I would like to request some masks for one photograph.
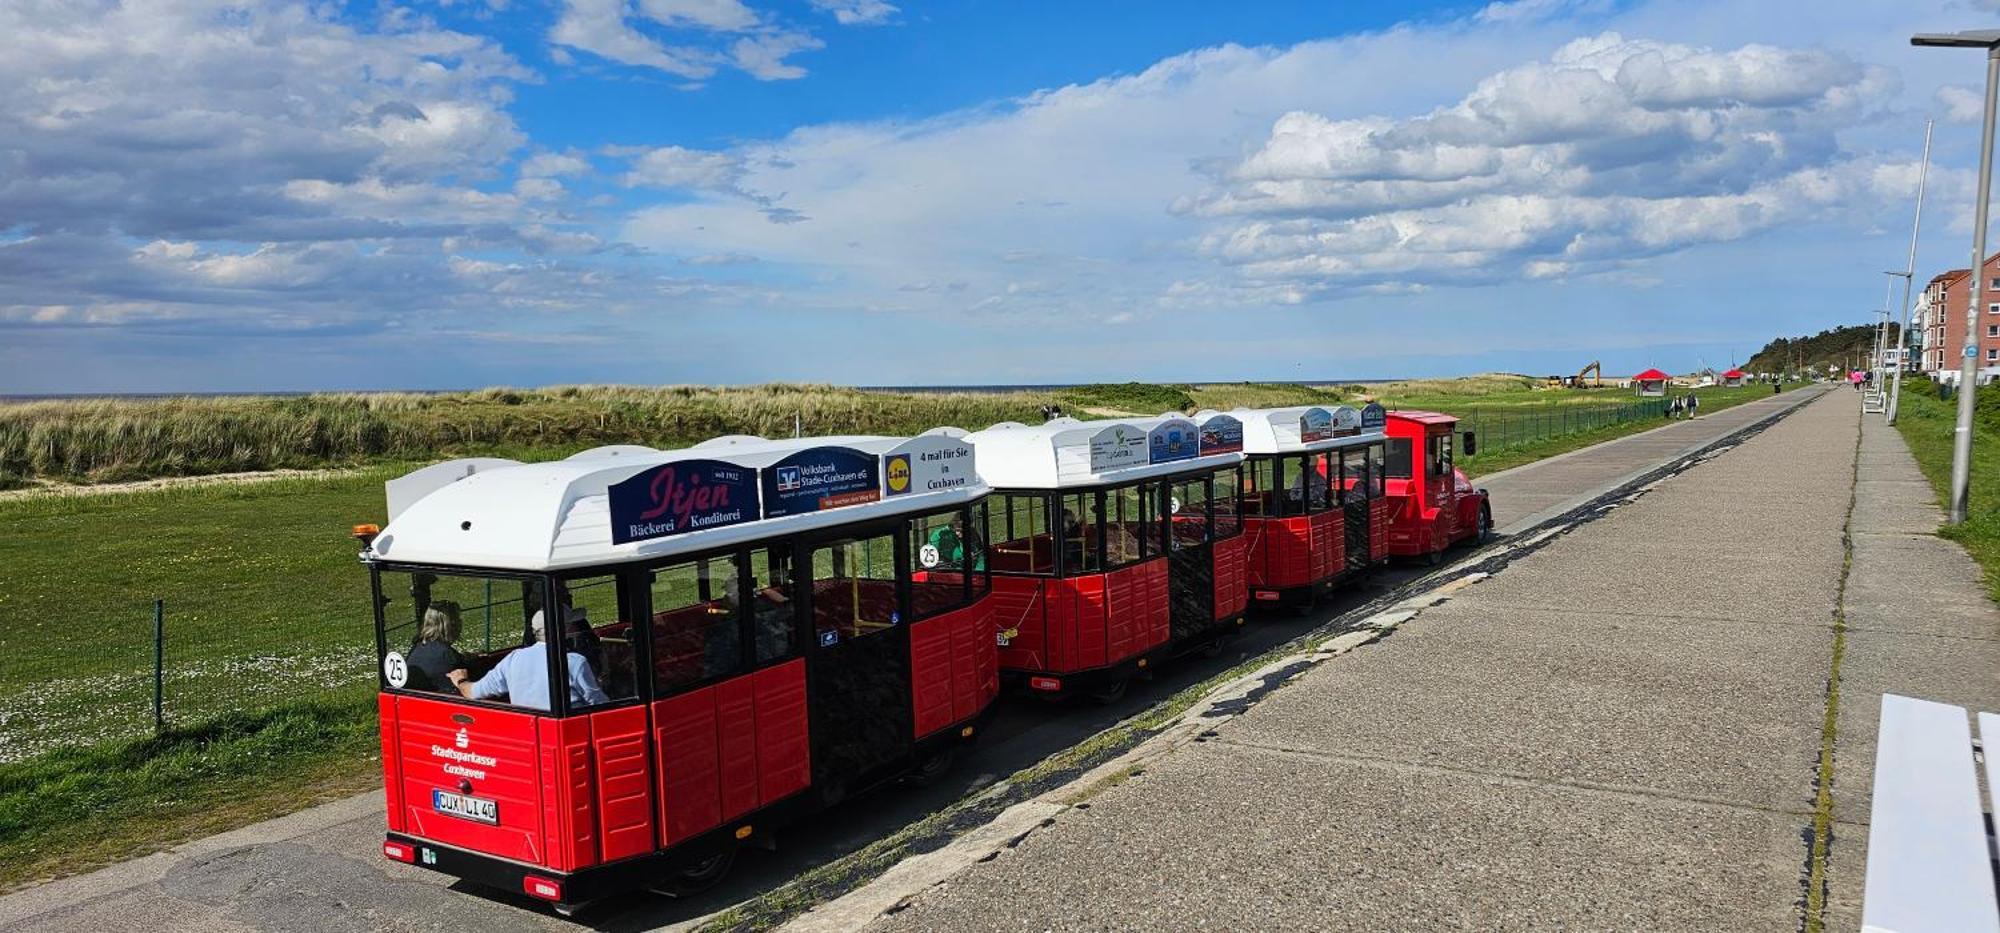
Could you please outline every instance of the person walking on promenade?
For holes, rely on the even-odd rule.
[[[1688,418],[1691,420],[1697,416],[1699,404],[1698,396],[1691,392],[1687,397],[1687,404]]]

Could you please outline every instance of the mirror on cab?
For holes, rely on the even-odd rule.
[[[1475,431],[1462,431],[1461,451],[1464,456],[1469,457],[1476,455],[1477,448]]]

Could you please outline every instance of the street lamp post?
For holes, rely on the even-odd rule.
[[[2000,90],[2000,30],[1978,30],[1947,34],[1921,34],[1911,37],[1912,44],[1919,47],[1984,48],[1988,55],[1975,222],[1970,299],[1966,312],[1966,324],[1953,450],[1952,483],[1948,521],[1952,524],[1962,524],[1967,516],[1972,428],[1978,364],[1978,312],[1985,280],[1986,239],[1995,127],[1996,92]]]
[[[1909,350],[1912,307],[1911,300],[1915,258],[1925,192],[1933,126],[1933,121],[1927,120],[1923,157],[1920,167],[1919,183],[1911,243],[1906,268],[1901,274],[1904,281],[1901,328],[1899,332],[1897,362],[1886,412],[1886,424],[1895,425],[1899,410],[1900,390],[1905,370],[1909,367],[1906,357]]]

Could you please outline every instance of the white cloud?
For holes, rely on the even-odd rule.
[[[805,68],[786,61],[789,56],[825,47],[807,31],[785,27],[736,0],[635,0],[586,0],[563,0],[563,11],[548,37],[558,46],[585,51],[618,63],[651,68],[698,82],[711,76],[721,67],[729,64],[760,80],[789,80],[805,76]]]
[[[572,150],[563,152],[540,152],[522,161],[518,174],[524,177],[546,178],[585,174],[591,170],[591,165],[583,154]]]
[[[1983,121],[1984,96],[1978,91],[1969,87],[1958,85],[1944,85],[1935,92],[1935,100],[1944,111],[1943,117],[1947,122],[1977,124]]]
[[[732,61],[745,72],[761,80],[790,80],[802,77],[807,73],[803,67],[787,63],[786,58],[799,52],[815,50],[825,47],[823,42],[804,32],[778,32],[773,34],[746,37],[736,40],[730,48]]]
[[[833,16],[840,25],[877,25],[885,22],[900,10],[884,0],[811,0],[812,7]]]
[[[737,157],[727,153],[689,149],[677,146],[667,146],[644,151],[633,159],[630,171],[621,179],[626,186],[731,190],[744,169]]]

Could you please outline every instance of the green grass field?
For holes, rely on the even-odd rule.
[[[2000,445],[2000,392],[1983,388],[1977,397],[1978,409],[1975,418],[1967,521],[1960,525],[1942,527],[1938,533],[1961,544],[1982,568],[1990,596],[2000,601],[2000,459],[1993,455]],[[1947,506],[1957,402],[1939,399],[1934,386],[1927,379],[1905,384],[1898,415],[1898,428],[1933,488],[1937,491],[1941,507]]]
[[[369,731],[374,664],[365,575],[356,560],[350,526],[384,518],[382,482],[422,462],[377,459],[345,475],[81,496],[40,496],[0,501],[0,565],[9,568],[0,610],[12,622],[0,629],[0,707],[0,888],[275,815],[371,783],[379,772]],[[1430,383],[1388,401],[1493,418],[1541,416],[1543,426],[1584,425],[1546,417],[1550,409],[1600,410],[1633,402],[1627,393],[1541,390],[1501,376],[1470,381],[1468,395],[1453,397]],[[1350,390],[1261,384],[1085,387],[1067,403],[1144,403],[1144,410],[1335,402]],[[1503,447],[1484,437],[1480,453],[1461,462],[1470,474],[1490,472],[1664,423],[1652,418],[1536,436]],[[165,707],[169,733],[151,739],[152,600],[166,601]],[[489,443],[484,449],[526,458],[556,456],[609,438],[565,436],[561,446]],[[1023,400],[1012,395],[956,409],[962,425],[1000,419]],[[1705,413],[1770,393],[1768,388],[1702,390]],[[869,430],[892,430],[878,418]]]

